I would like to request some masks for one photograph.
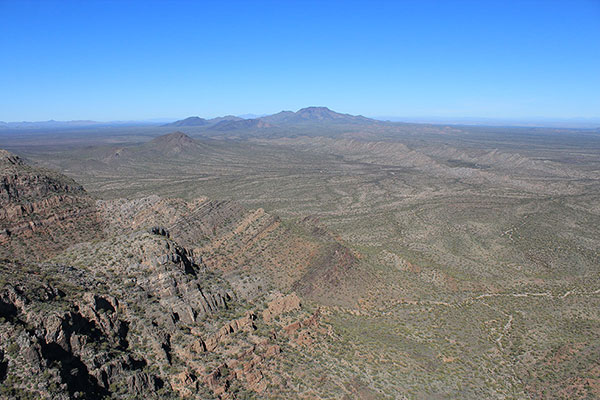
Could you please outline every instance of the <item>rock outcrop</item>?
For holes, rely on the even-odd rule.
[[[277,294],[275,298],[270,302],[268,304],[267,308],[263,311],[262,316],[264,320],[268,322],[283,313],[284,313],[300,309],[300,300],[295,293],[293,293],[286,296],[282,296],[281,294]]]
[[[324,231],[300,226],[302,233],[297,233],[261,209],[249,211],[232,201],[162,199],[156,196],[133,200],[94,201],[78,183],[53,172],[29,166],[18,157],[4,151],[0,152],[1,179],[0,192],[0,350],[0,398],[70,399],[75,398],[215,398],[230,399],[246,396],[269,396],[269,388],[285,385],[286,370],[280,370],[287,351],[312,345],[314,336],[319,334],[317,313],[310,316],[295,293],[286,294],[291,286],[303,280],[316,285],[314,268],[337,240]],[[335,273],[335,260],[346,260],[338,243],[326,266]],[[186,137],[176,136],[172,140],[186,141]],[[339,267],[346,270],[351,261]]]
[[[0,257],[25,260],[42,260],[61,251],[72,243],[99,238],[102,234],[99,218],[94,200],[87,194],[81,185],[66,177],[51,171],[27,165],[17,156],[1,149],[0,154]]]

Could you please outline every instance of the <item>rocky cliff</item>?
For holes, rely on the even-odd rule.
[[[25,260],[41,260],[50,255],[56,254],[72,243],[95,239],[103,236],[95,202],[85,191],[82,186],[67,177],[48,170],[27,165],[19,157],[4,150],[0,150],[0,257]]]
[[[231,201],[213,201],[203,198],[189,202],[152,196],[135,200],[93,201],[81,186],[62,175],[27,165],[18,157],[2,151],[1,221],[2,258],[0,262],[0,395],[4,398],[68,399],[73,398],[242,398],[294,391],[289,385],[294,369],[288,358],[312,345],[314,336],[329,334],[320,324],[320,312],[312,305],[307,307],[291,289],[298,286],[309,299],[321,276],[315,272],[316,263],[324,257],[328,259],[328,271],[337,271],[331,264],[341,250],[334,237],[304,222],[293,228],[261,210],[249,211]],[[339,284],[333,274],[326,287]],[[341,270],[351,268],[351,263],[344,261]]]

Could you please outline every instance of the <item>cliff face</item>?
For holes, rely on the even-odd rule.
[[[158,395],[169,375],[165,370],[180,363],[173,356],[173,345],[189,346],[189,327],[196,326],[202,319],[226,309],[234,296],[227,283],[203,269],[200,258],[159,233],[138,232],[99,242],[80,244],[48,262],[34,266],[26,264],[3,262],[0,266],[4,278],[0,292],[0,336],[7,345],[3,355],[6,367],[4,378],[16,397],[26,394],[49,398],[96,398],[116,393],[138,396]],[[46,371],[44,376],[30,376],[32,371]]]
[[[289,291],[295,286],[310,294],[299,282],[306,279],[312,289],[320,278],[314,271],[319,259],[335,260],[340,249],[334,238],[313,225],[298,224],[296,231],[262,210],[249,211],[232,201],[213,201],[203,198],[190,202],[153,196],[135,200],[93,201],[79,184],[59,174],[26,165],[19,157],[2,151],[0,198],[1,247],[0,270],[0,397],[61,399],[80,398],[236,398],[250,395],[270,397],[272,389],[283,390],[294,372],[285,357],[311,345],[316,337],[328,333],[320,324],[320,311],[304,307],[301,299]],[[326,267],[335,271],[331,260]]]
[[[108,240],[76,245],[47,262],[35,265],[0,261],[1,288],[0,293],[0,393],[8,398],[40,398],[53,399],[119,397],[144,398],[236,398],[244,393],[265,394],[269,386],[283,385],[282,376],[292,371],[279,371],[286,355],[281,346],[307,347],[315,337],[327,333],[319,324],[319,316],[304,310],[298,297],[267,290],[250,302],[239,297],[231,284],[206,268],[200,256],[169,239],[164,229],[154,229],[149,232],[139,231],[114,237]]]
[[[99,218],[94,200],[87,194],[81,185],[66,177],[56,173],[27,165],[17,156],[5,151],[0,150],[0,257],[27,260],[40,260],[58,253],[72,243],[95,239],[102,235]]]

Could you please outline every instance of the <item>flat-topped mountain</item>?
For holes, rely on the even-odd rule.
[[[228,116],[216,118],[209,120],[197,117],[191,117],[168,124],[163,126],[185,127],[183,126],[196,127],[203,127],[208,130],[223,131],[250,130],[269,128],[283,128],[300,125],[309,125],[313,124],[318,125],[330,124],[343,125],[357,125],[380,124],[383,122],[360,116],[340,113],[333,111],[326,107],[308,107],[298,110],[297,112],[289,111],[284,111],[271,115],[250,119],[244,119],[232,116]]]
[[[308,107],[298,110],[297,112],[285,111],[269,116],[263,117],[260,119],[276,124],[287,124],[316,123],[336,123],[359,124],[378,123],[378,121],[361,116],[356,116],[348,114],[344,114],[333,111],[326,107]]]

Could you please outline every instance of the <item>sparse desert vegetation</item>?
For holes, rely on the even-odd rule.
[[[336,125],[322,133],[315,124],[293,125],[294,136],[275,126],[252,128],[268,132],[240,138],[240,129],[213,131],[206,127],[177,127],[187,132],[140,140],[140,136],[123,136],[122,143],[85,146],[73,142],[68,150],[6,140],[9,148],[31,163],[64,172],[97,199],[94,213],[102,224],[101,236],[53,253],[46,263],[73,266],[103,283],[111,295],[123,298],[140,290],[151,293],[152,281],[163,246],[179,256],[165,258],[169,263],[184,255],[203,278],[202,290],[221,295],[228,307],[187,321],[180,310],[169,345],[180,361],[161,365],[153,374],[166,382],[161,390],[177,395],[288,398],[566,398],[599,396],[599,350],[600,180],[600,136],[594,131],[370,124]],[[296,293],[303,300],[301,309],[264,321],[262,312],[278,293]],[[158,294],[153,307],[195,307],[192,297],[166,303]],[[132,303],[130,313],[147,315],[145,300]],[[213,349],[201,357],[186,353],[192,347]],[[247,327],[217,333],[232,320]],[[131,389],[110,386],[106,395],[115,395]],[[189,342],[194,332],[201,332],[202,344]],[[141,333],[136,346],[147,346]],[[160,226],[159,236],[147,230]],[[115,290],[117,275],[123,286]]]
[[[600,399],[600,0],[550,1],[407,0],[401,1],[328,1],[0,0],[0,395],[0,400],[259,400],[526,400]]]

